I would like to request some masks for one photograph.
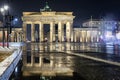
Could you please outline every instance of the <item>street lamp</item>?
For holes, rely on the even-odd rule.
[[[4,9],[7,10],[8,10],[9,6],[8,8],[8,5],[4,5]]]
[[[6,11],[9,9],[8,5],[4,5],[1,9],[0,7],[0,10],[3,16],[5,16]]]
[[[0,10],[2,12],[4,12],[4,9],[2,7]]]
[[[6,5],[5,5],[1,8],[0,9],[1,14],[2,12],[3,18],[3,42],[2,40],[3,44],[3,48],[5,45],[5,29],[4,31],[5,25],[5,19],[6,11],[7,11],[9,7]]]

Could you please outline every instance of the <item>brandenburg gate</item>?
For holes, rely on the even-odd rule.
[[[58,26],[58,41],[60,42],[65,41],[65,38],[67,42],[70,42],[73,35],[72,36],[73,23],[73,19],[76,17],[71,14],[74,12],[61,12],[51,11],[51,10],[47,4],[44,8],[45,9],[40,10],[40,12],[23,12],[22,21],[23,19],[23,27],[24,37],[24,41],[26,41],[27,37],[27,24],[30,24],[31,26],[31,41],[34,42],[35,40],[35,24],[38,24],[39,26],[39,32],[38,30],[39,37],[39,41],[42,42],[45,40],[44,37],[44,24],[49,24],[50,26],[50,38],[49,42],[51,42],[56,41],[55,36],[56,36],[55,31],[55,24],[59,25]],[[64,25],[66,25],[66,31],[64,31]]]

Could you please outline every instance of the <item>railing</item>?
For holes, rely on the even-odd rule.
[[[22,54],[22,50],[19,48],[15,51],[14,52],[14,53],[3,61],[3,62],[0,63],[0,71],[1,69],[0,74],[0,80],[9,80],[9,78],[14,70],[20,59]]]

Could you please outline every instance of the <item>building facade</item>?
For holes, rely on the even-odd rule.
[[[98,28],[74,28],[73,33],[74,34],[73,38],[73,42],[99,42],[99,40],[100,32]]]
[[[22,42],[24,37],[23,34],[22,28],[13,28],[13,29],[11,33],[10,35],[9,33],[8,40],[11,42]],[[0,42],[3,42],[3,27],[1,27],[0,30]],[[7,34],[8,36],[7,32],[7,28],[4,28],[5,35],[4,36],[4,42],[7,42]]]
[[[51,11],[51,10],[47,4],[46,5],[40,12],[23,12],[22,21],[23,19],[23,32],[25,33],[24,36],[24,41],[26,41],[28,36],[27,33],[28,33],[27,30],[29,24],[31,26],[28,28],[32,28],[29,30],[31,30],[30,37],[31,35],[31,39],[29,39],[30,41],[35,42],[37,37],[39,41],[39,42],[43,42],[45,41],[44,32],[44,26],[45,28],[44,24],[48,24],[50,29],[50,33],[49,31],[50,35],[49,33],[50,37],[48,38],[49,40],[49,42],[53,42],[56,41],[56,36],[57,34],[57,40],[60,42],[62,42],[66,40],[68,42],[72,41],[71,40],[71,35],[72,35],[71,33],[73,29],[73,19],[76,17],[72,15],[74,13],[72,12],[61,12]],[[55,32],[55,25],[59,26],[58,27],[57,33],[56,35]],[[37,31],[38,33],[38,37],[35,36],[35,32]],[[39,30],[34,29],[36,28],[36,26],[37,24],[39,28],[38,28]],[[66,31],[64,31],[64,27],[66,27]]]

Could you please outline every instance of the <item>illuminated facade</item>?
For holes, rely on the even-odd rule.
[[[99,42],[99,40],[100,32],[98,28],[74,28],[73,34],[74,32],[74,39],[73,37],[74,40],[72,41],[77,42]]]
[[[58,33],[57,36],[58,34],[58,40],[60,40],[60,42],[64,42],[65,40],[64,36],[65,32],[62,30],[64,29],[59,27],[62,27],[63,23],[65,22],[68,28],[67,30],[66,28],[66,38],[67,36],[68,42],[70,39],[70,42],[99,42],[100,36],[102,33],[102,31],[104,28],[102,30],[103,25],[103,23],[105,27],[106,25],[110,27],[111,26],[119,25],[120,24],[114,21],[88,21],[84,23],[83,22],[83,27],[81,28],[72,28],[72,23],[70,27],[70,25],[67,24],[69,24],[68,20],[64,19],[67,21],[60,21],[62,22],[58,24],[59,28]],[[19,42],[22,41],[26,41],[26,37],[25,36],[27,32],[28,31],[24,31],[26,30],[26,26],[25,27],[23,26],[23,30],[22,28],[17,29],[19,28],[14,29],[12,32],[11,37],[11,41]],[[50,23],[50,25],[51,29],[50,27],[51,32],[49,32],[50,38],[51,41],[50,42],[52,41],[52,43],[55,39],[55,35],[56,35],[54,31],[53,24],[53,22],[51,22],[52,17],[51,19],[50,17],[50,19],[46,21],[46,20],[41,21],[44,22],[41,24],[46,23]],[[44,16],[42,15],[47,16],[48,19],[48,14],[44,15],[46,14],[44,13],[51,13],[50,16],[52,13],[57,14],[56,12],[42,12],[45,14],[41,15]],[[2,41],[2,29],[1,27],[0,36],[1,34],[0,38],[1,43]],[[7,32],[5,29],[5,36],[6,34],[5,42],[7,39]],[[35,34],[31,33],[32,37],[33,35],[32,40],[34,40],[34,38]],[[31,14],[32,13],[25,13],[24,15],[26,16],[27,14],[27,16]],[[32,22],[33,21],[29,22],[27,20],[28,25],[30,23],[31,25],[34,21]],[[42,34],[42,36],[45,36],[41,33],[43,31],[39,32],[40,36]],[[33,28],[33,24],[31,27],[31,30],[35,30]],[[26,25],[25,22],[26,23],[25,21],[23,24],[24,25]],[[71,32],[67,32],[69,29],[70,31]],[[32,14],[32,17],[35,17],[35,15],[33,16]],[[23,18],[27,19],[28,17],[27,18],[25,17]],[[55,21],[56,21],[55,19],[54,23],[55,25]],[[109,28],[105,28],[107,29],[109,30]],[[35,20],[36,23],[36,18]],[[42,30],[41,27],[40,29]],[[62,12],[61,14],[63,14]],[[67,14],[66,12],[65,14]],[[59,19],[58,17],[57,19]],[[43,38],[42,39],[43,41]]]
[[[25,33],[24,36],[24,41],[26,41],[28,39],[27,30],[28,25],[32,26],[28,28],[31,28],[31,34],[30,32],[31,36],[30,34],[31,37],[30,41],[35,42],[36,40],[35,32],[37,31],[38,32],[37,35],[39,37],[37,37],[40,42],[44,42],[45,41],[44,32],[44,26],[45,28],[44,24],[48,24],[50,27],[50,35],[49,33],[50,37],[48,38],[49,40],[47,41],[52,42],[56,41],[55,26],[56,25],[58,25],[57,35],[59,43],[60,42],[62,42],[66,40],[68,42],[72,41],[71,40],[71,35],[73,34],[71,34],[73,27],[73,20],[75,16],[72,15],[72,12],[61,12],[51,11],[51,10],[47,4],[40,12],[23,12],[22,21],[23,19],[23,32]],[[38,25],[39,27],[38,29],[40,30],[35,30],[36,26],[34,25]],[[64,26],[66,27],[66,31],[64,31]]]
[[[87,21],[82,24],[82,28],[77,29],[79,28],[74,29],[74,33],[76,37],[77,38],[74,38],[75,43],[76,41],[79,42],[99,42],[100,37],[101,35],[105,35],[106,36],[108,32],[112,34],[109,34],[110,36],[115,35],[118,30],[119,32],[119,27],[120,23],[118,21],[114,21],[102,20],[93,20],[91,19]]]
[[[22,28],[11,28],[13,29],[11,34],[9,36],[9,40],[12,42],[22,42],[23,40],[23,35]],[[3,28],[0,28],[0,41],[1,43],[3,39]],[[4,29],[5,31],[5,42],[7,42],[7,28]]]

